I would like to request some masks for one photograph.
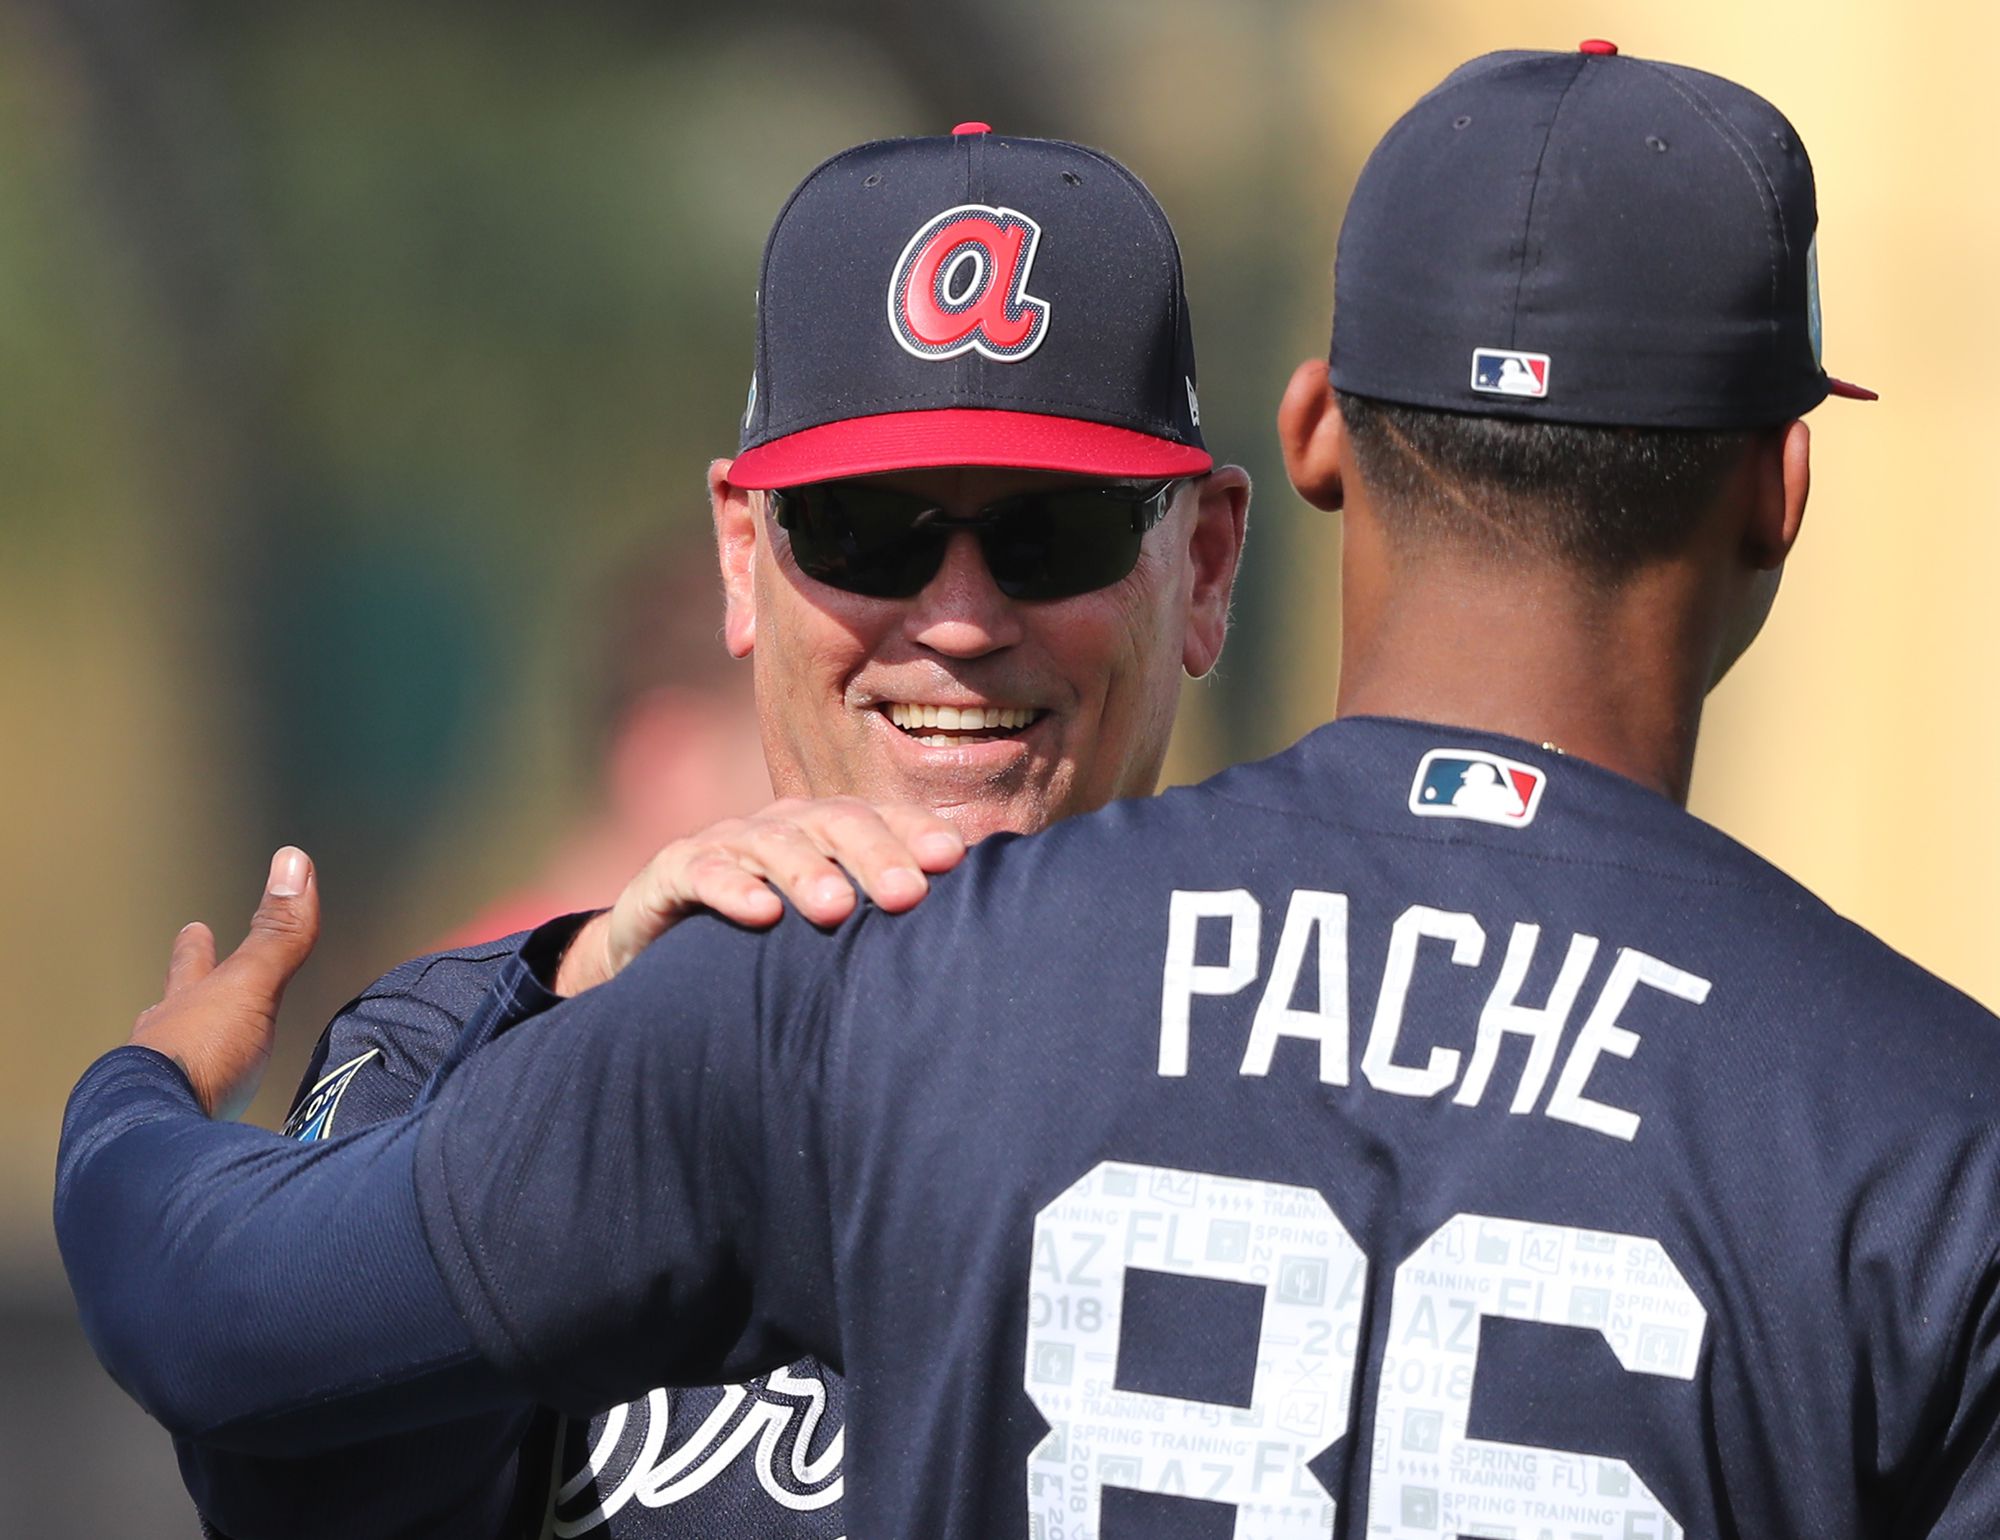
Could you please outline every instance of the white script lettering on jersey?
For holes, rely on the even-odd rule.
[[[630,1504],[656,1510],[691,1501],[726,1476],[735,1461],[751,1460],[761,1496],[782,1509],[806,1513],[841,1501],[844,1428],[835,1429],[823,1448],[813,1452],[827,1404],[826,1387],[816,1378],[781,1369],[765,1378],[724,1388],[712,1411],[693,1429],[677,1428],[671,1392],[656,1390],[643,1400],[614,1408],[605,1416],[580,1469],[563,1470],[563,1430],[556,1440],[556,1477],[544,1522],[543,1540],[572,1540],[606,1527]]]
[[[1405,1002],[1418,965],[1480,970],[1487,964],[1488,928],[1472,914],[1414,905],[1401,912],[1386,938],[1381,982],[1360,1060],[1365,1083],[1392,1094],[1429,1099],[1455,1086],[1453,1105],[1480,1106],[1507,1033],[1528,1039],[1529,1051],[1507,1109],[1515,1115],[1535,1111],[1556,1062],[1578,995],[1600,948],[1598,937],[1570,936],[1556,980],[1544,1005],[1526,1005],[1518,998],[1541,941],[1541,926],[1514,923],[1498,971],[1477,1018],[1459,1038],[1471,1051],[1434,1040],[1426,1050],[1405,1038]],[[1329,1085],[1350,1085],[1349,900],[1341,893],[1295,890],[1247,1034],[1239,1074],[1267,1076],[1280,1037],[1317,1043],[1319,1080]],[[1163,972],[1158,1074],[1171,1077],[1187,1075],[1194,999],[1240,995],[1261,977],[1263,908],[1251,892],[1240,890],[1173,892]],[[1640,1115],[1586,1094],[1592,1073],[1604,1055],[1632,1059],[1642,1039],[1618,1020],[1640,985],[1698,1006],[1709,996],[1710,982],[1633,948],[1620,948],[1540,1110],[1544,1115],[1630,1142],[1640,1126]],[[1294,1004],[1310,956],[1317,985],[1310,1009]],[[1222,961],[1196,961],[1204,928],[1226,931],[1208,950]]]

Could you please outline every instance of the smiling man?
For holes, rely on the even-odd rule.
[[[1002,830],[1027,830],[1120,796],[1150,792],[1162,768],[1181,672],[1206,673],[1223,640],[1214,582],[1183,596],[1184,580],[1213,578],[1233,556],[1242,488],[1236,472],[1205,479],[1213,517],[1200,521],[1202,491],[1187,477],[1078,482],[1075,477],[972,467],[775,487],[760,497],[745,489],[761,460],[754,451],[711,473],[729,598],[726,634],[731,648],[754,656],[763,728],[801,793],[923,803],[947,813],[970,838]],[[1186,542],[1145,542],[1144,533],[1187,504],[1196,508],[1194,564],[1182,572]],[[1002,437],[1021,428],[999,422],[980,425]],[[1031,445],[1002,446],[992,452],[1031,456]],[[1151,453],[1101,461],[1142,466]],[[1157,461],[1188,463],[1171,451]]]
[[[933,810],[968,840],[1034,829],[1156,787],[1184,673],[1205,674],[1221,651],[1250,488],[1241,469],[1214,466],[1199,432],[1194,353],[1176,243],[1162,211],[1130,172],[1096,151],[963,126],[950,137],[864,144],[823,164],[800,186],[772,229],[759,286],[757,355],[739,455],[709,468],[730,652],[750,660],[768,771],[781,798],[847,798],[832,808],[788,804],[673,845],[565,950],[557,987],[573,994],[611,975],[670,923],[703,903],[749,925],[779,918],[766,877],[812,919],[839,921],[856,900],[825,857],[838,854],[879,904],[905,908],[963,847],[918,814],[875,813],[852,799]],[[322,1535],[600,1535],[612,1540],[827,1537],[843,1534],[843,1382],[814,1360],[729,1388],[653,1391],[592,1420],[513,1412],[306,1459],[242,1455],[224,1440],[180,1443],[183,1471],[210,1533],[235,1540]],[[408,1112],[463,1057],[547,1001],[511,941],[417,959],[365,990],[323,1036],[286,1131],[312,1142]],[[254,944],[204,980],[211,1018],[238,1008],[274,1017],[278,991],[311,942],[294,937],[283,970],[246,981]],[[195,986],[212,941],[184,933],[169,992]],[[207,1064],[187,1052],[194,1073],[233,1083],[243,1066]],[[288,1286],[276,1266],[250,1291]]]
[[[1174,238],[1155,202],[1121,166],[1089,151],[998,137],[967,123],[950,140],[859,148],[820,167],[799,190],[771,234],[761,292],[761,335],[740,456],[710,472],[728,599],[728,645],[754,658],[760,715],[780,791],[923,803],[946,811],[968,835],[1029,828],[1156,785],[1182,670],[1202,674],[1215,661],[1248,491],[1240,470],[1216,472],[1201,440],[1192,338]]]

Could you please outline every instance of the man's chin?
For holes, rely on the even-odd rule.
[[[935,811],[954,825],[969,844],[977,843],[992,835],[1012,833],[1031,834],[1045,828],[1060,816],[1052,812],[1038,799],[1024,799],[1017,801],[972,801],[952,806],[938,806]]]
[[[953,825],[970,844],[996,834],[1010,833],[1031,834],[1049,826],[1072,811],[1059,791],[1027,776],[993,777],[978,780],[942,776],[925,779],[921,784],[905,781],[899,799],[927,807]]]

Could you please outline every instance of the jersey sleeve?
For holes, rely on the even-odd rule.
[[[521,1446],[533,1414],[523,1407],[314,1455],[251,1454],[186,1438],[175,1440],[183,1481],[215,1540],[343,1540],[354,1535],[423,1534],[440,1540],[502,1533],[522,1493]],[[520,936],[507,941],[414,959],[377,980],[344,1007],[323,1032],[284,1125],[287,1136],[313,1143],[403,1115],[418,1105],[425,1086],[447,1061],[508,1029],[548,1001],[510,983],[521,962]]]
[[[146,1410],[175,1434],[250,1453],[299,1454],[523,1404],[525,1397],[482,1359],[437,1275],[421,1226],[411,1174],[418,1129],[414,1114],[321,1143],[303,1144],[262,1129],[206,1119],[178,1065],[146,1047],[123,1047],[98,1060],[81,1079],[67,1110],[57,1164],[56,1233],[87,1336],[110,1373]]]
[[[1966,1310],[1949,1319],[1952,1337],[1950,1365],[1936,1382],[1936,1431],[1924,1450],[1914,1491],[1906,1501],[1909,1520],[1903,1532],[1933,1540],[1980,1540],[2000,1533],[2000,1245],[1988,1250],[1985,1264],[1974,1280]]]
[[[724,1383],[767,1371],[810,1353],[838,1368],[841,1354],[832,1302],[832,1143],[837,1132],[840,978],[866,916],[828,936],[790,915],[773,932],[751,933],[706,916],[678,925],[615,979],[548,1012],[468,1062],[444,1088],[419,1140],[418,1198],[445,1283],[485,1356],[563,1410],[584,1410],[628,1400],[654,1386]]]
[[[699,919],[678,927],[616,980],[515,1029],[469,1060],[428,1109],[312,1144],[203,1117],[179,1068],[147,1048],[119,1048],[88,1070],[69,1104],[58,1166],[56,1229],[87,1334],[113,1376],[171,1431],[238,1452],[303,1454],[541,1401],[568,1412],[590,1413],[661,1385],[715,1383],[778,1367],[808,1351],[838,1363],[830,1289],[829,1122],[834,970],[856,927],[830,938],[791,918],[766,940]]]
[[[507,984],[531,935],[524,933],[495,942],[415,958],[391,970],[343,1006],[321,1036],[286,1118],[285,1133],[309,1142],[398,1115],[419,1104],[427,1085],[447,1062],[470,1051],[468,1041],[487,1042],[533,1012]],[[566,940],[568,930],[554,924],[546,928]]]

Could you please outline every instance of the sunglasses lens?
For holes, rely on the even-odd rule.
[[[794,558],[807,576],[841,590],[874,597],[909,597],[920,591],[938,571],[949,532],[918,524],[919,516],[932,506],[928,500],[909,493],[854,483],[832,482],[790,488],[777,495],[778,521],[787,532]]]
[[[1008,597],[1024,600],[1061,599],[1110,586],[1134,571],[1145,533],[1163,512],[1167,483],[1141,487],[1071,487],[1022,493],[990,505],[973,518],[955,519],[941,515],[934,502],[912,493],[855,482],[827,482],[796,487],[774,494],[777,522],[787,531],[795,561],[807,576],[844,591],[873,597],[904,598],[916,595],[939,571],[949,539],[960,530],[975,533],[996,586]]]
[[[997,586],[1007,596],[1030,601],[1069,597],[1110,586],[1133,572],[1143,541],[1143,525],[1137,514],[1144,499],[1080,487],[1025,494],[996,507],[981,533],[984,554]]]

